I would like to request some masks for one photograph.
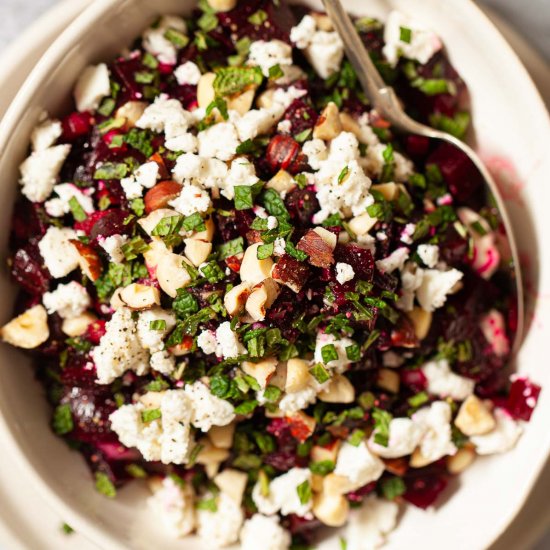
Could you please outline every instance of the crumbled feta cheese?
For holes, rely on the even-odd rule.
[[[244,157],[238,157],[233,160],[226,178],[220,186],[222,195],[232,201],[234,197],[234,190],[235,186],[252,186],[258,182],[258,178],[255,169],[254,164]]]
[[[363,441],[357,446],[352,445],[344,441],[339,451],[334,473],[346,477],[351,483],[350,492],[357,489],[380,478],[385,468],[384,464],[378,457],[371,453],[365,442]]]
[[[321,163],[327,160],[328,155],[328,151],[325,142],[320,139],[313,139],[305,142],[302,149],[303,153],[308,157],[308,163],[312,169],[317,170],[321,167]]]
[[[197,381],[192,384],[185,387],[185,393],[188,397],[192,405],[193,409],[191,420],[193,426],[200,429],[204,432],[208,432],[212,426],[224,426],[229,424],[234,420],[235,416],[234,407],[227,401],[213,395],[207,386],[199,381]]]
[[[486,455],[506,452],[512,449],[516,444],[523,431],[521,425],[512,418],[507,411],[501,408],[495,408],[494,415],[497,424],[492,431],[483,435],[470,436],[470,441],[476,446],[476,452],[480,455]]]
[[[170,65],[174,65],[177,61],[177,48],[172,42],[165,37],[166,32],[171,29],[178,31],[184,34],[187,34],[187,26],[185,22],[181,17],[173,15],[167,15],[162,17],[156,25],[146,30],[143,35],[143,47],[149,53],[157,57],[160,62]]]
[[[45,203],[46,212],[53,217],[61,217],[67,214],[71,211],[70,203],[71,199],[75,198],[79,204],[87,214],[94,212],[94,207],[92,198],[89,196],[93,190],[82,191],[75,185],[71,183],[65,183],[54,186],[53,190],[57,195],[57,197],[52,198]]]
[[[296,392],[286,393],[278,404],[279,409],[286,414],[290,415],[306,408],[311,404],[313,404],[316,400],[317,391],[314,386],[309,386]]]
[[[238,541],[239,535],[244,519],[244,514],[240,505],[236,504],[229,496],[221,492],[216,500],[217,508],[215,512],[201,509],[197,510],[197,519],[198,523],[197,532],[200,537],[204,540],[209,548],[219,548],[228,546]]]
[[[50,195],[56,182],[62,167],[71,149],[71,145],[58,145],[46,149],[33,152],[20,166],[22,192],[31,202],[44,202]]]
[[[443,306],[446,300],[448,294],[452,293],[456,285],[463,277],[463,273],[454,268],[447,271],[442,271],[431,269],[424,270],[422,278],[422,282],[415,294],[420,305],[424,310],[432,312],[437,309]]]
[[[109,261],[118,264],[125,262],[125,257],[121,247],[128,242],[128,237],[125,235],[115,234],[110,236],[106,238],[98,239],[99,244],[109,255]]]
[[[217,159],[204,158],[194,154],[180,154],[172,173],[174,180],[180,183],[194,183],[207,188],[223,188],[225,179],[228,173],[227,165],[223,162]]]
[[[78,79],[74,91],[74,96],[78,112],[92,111],[96,110],[103,98],[110,95],[111,91],[110,86],[109,71],[106,64],[102,63],[95,66],[93,65],[86,67]]]
[[[195,63],[191,61],[187,61],[175,69],[174,74],[179,85],[197,85],[201,77],[201,72],[199,68]]]
[[[262,550],[288,550],[291,543],[291,537],[289,532],[280,525],[278,516],[267,516],[260,514],[254,514],[250,519],[246,520],[240,534],[241,550],[258,550],[258,541],[262,540]]]
[[[422,283],[423,280],[424,270],[418,267],[415,262],[407,262],[401,270],[401,294],[395,306],[403,311],[411,311],[414,306],[415,293]]]
[[[69,228],[58,228],[51,225],[39,242],[38,246],[45,265],[53,278],[60,278],[67,275],[78,267],[80,256],[75,248],[69,241],[77,238],[77,233],[73,230]]]
[[[346,348],[357,343],[350,338],[344,337],[337,339],[334,335],[322,332],[318,332],[316,340],[314,359],[316,363],[323,363],[322,350],[324,346],[331,344],[335,347],[338,357],[338,359],[329,361],[326,366],[337,370],[337,372],[343,372],[353,362],[347,358]]]
[[[510,342],[506,332],[506,323],[502,314],[502,313],[495,309],[491,309],[480,321],[480,328],[485,338],[490,345],[494,354],[500,357],[506,356],[510,351]]]
[[[216,331],[216,338],[219,346],[217,354],[225,359],[238,357],[241,354],[245,353],[245,348],[239,341],[237,334],[231,330],[231,323],[227,321],[220,324]]]
[[[186,153],[196,153],[198,149],[198,141],[197,137],[190,133],[184,133],[180,135],[166,140],[164,144],[167,150]]]
[[[143,188],[136,180],[133,176],[123,178],[120,182],[126,197],[129,201],[142,197],[143,192]]]
[[[438,36],[433,32],[423,27],[417,22],[412,20],[406,15],[398,11],[392,11],[387,19],[384,32],[384,40],[385,44],[382,51],[389,63],[393,66],[397,64],[400,56],[415,60],[422,64],[426,64],[431,59],[434,54],[442,48],[442,43]],[[410,30],[410,38],[406,36],[402,29]]]
[[[285,238],[280,237],[275,239],[274,244],[274,255],[277,256],[282,256],[285,254],[286,250],[286,243],[284,239]]]
[[[197,346],[207,355],[216,353],[218,344],[217,343],[216,335],[213,331],[209,330],[204,330],[197,336]]]
[[[171,206],[178,212],[185,216],[189,216],[197,212],[202,213],[207,211],[212,204],[210,196],[206,191],[195,185],[190,184],[188,185],[184,185],[179,195],[168,203]]]
[[[428,407],[424,407],[413,414],[412,419],[415,423],[419,424],[424,431],[419,448],[421,455],[430,463],[434,462],[447,455],[454,455],[457,449],[452,441],[451,419],[452,414],[450,405],[446,402],[440,401],[436,401]]]
[[[409,249],[405,247],[400,247],[392,252],[389,256],[380,260],[376,261],[376,266],[381,272],[386,273],[393,273],[396,269],[402,270],[406,262],[409,257]]]
[[[357,120],[358,125],[360,130],[358,138],[360,142],[365,144],[369,146],[377,146],[380,142],[378,137],[370,124],[370,120],[369,113],[363,113]]]
[[[236,150],[240,143],[236,128],[231,122],[221,122],[210,127],[203,131],[199,132],[198,137],[198,141],[199,155],[205,157],[212,158],[216,158],[223,161],[229,161],[235,156]]]
[[[61,121],[48,119],[45,113],[46,118],[39,123],[34,129],[31,135],[31,139],[33,151],[42,151],[47,149],[54,145],[57,140],[62,134],[62,126],[60,122]]]
[[[269,109],[264,108],[251,110],[243,115],[241,115],[235,111],[230,111],[230,121],[234,124],[237,131],[239,139],[244,142],[244,141],[253,139],[259,135],[268,133],[279,120],[283,112],[277,103],[273,108]]]
[[[267,228],[268,230],[272,230],[277,228],[279,224],[278,219],[274,216],[269,216],[267,219]]]
[[[153,370],[165,375],[171,374],[176,368],[176,364],[175,357],[167,351],[159,351],[152,353],[150,359],[150,366]]]
[[[49,314],[58,313],[62,318],[67,319],[73,318],[83,313],[91,304],[91,299],[86,289],[80,284],[74,281],[64,284],[60,284],[54,291],[45,293],[42,298],[43,303]]]
[[[280,117],[287,108],[291,105],[293,101],[307,95],[307,90],[293,86],[286,89],[282,88],[276,88],[273,93],[272,99],[273,105],[269,108],[274,112],[280,112]]]
[[[434,268],[437,264],[439,260],[439,249],[437,245],[422,244],[417,247],[417,252],[420,258],[425,265],[429,268]]]
[[[159,173],[159,166],[156,162],[152,161],[143,164],[136,169],[134,173],[137,182],[142,186],[148,189],[153,187],[156,184]]]
[[[136,123],[137,128],[148,129],[158,133],[164,132],[167,140],[179,137],[186,133],[193,120],[192,115],[182,107],[181,103],[176,99],[170,99],[166,94],[161,94],[155,100],[155,102],[147,107],[140,118]]]
[[[402,231],[400,236],[400,240],[404,243],[409,245],[413,243],[412,237],[416,229],[416,224],[412,223],[407,223],[409,224],[406,224]]]
[[[346,263],[342,262],[338,262],[336,265],[336,278],[338,282],[342,285],[351,280],[355,277],[355,273],[352,266]]]
[[[310,43],[312,37],[317,29],[316,20],[310,15],[305,15],[297,25],[291,28],[290,37],[291,42],[295,44],[298,49],[305,49]]]
[[[284,120],[280,122],[279,122],[277,126],[277,132],[281,133],[290,134],[292,129],[292,122],[289,120]]]
[[[432,394],[442,398],[450,397],[454,400],[460,401],[464,400],[473,393],[475,385],[475,381],[456,374],[450,368],[448,361],[444,359],[426,362],[421,369],[427,380],[427,391]]]
[[[396,526],[399,509],[398,505],[394,502],[379,498],[374,495],[369,495],[364,501],[362,506],[351,512],[347,532],[348,548],[356,550],[371,550],[382,547],[386,541],[386,537]]]
[[[409,418],[395,418],[390,421],[388,446],[384,446],[375,442],[373,434],[369,440],[368,444],[371,451],[383,458],[398,458],[409,455],[413,452],[418,445],[424,433],[422,426],[414,422]]]
[[[287,44],[279,40],[264,41],[260,40],[251,43],[249,51],[248,64],[259,66],[262,70],[265,77],[269,76],[269,69],[277,65],[281,67],[285,66],[292,65],[292,48]]]
[[[164,310],[159,307],[155,307],[140,313],[137,322],[137,334],[142,347],[152,353],[164,350],[164,339],[175,326],[176,322],[175,316],[172,312]],[[151,324],[158,321],[164,321],[164,328],[160,329],[152,329]]]
[[[262,494],[262,489],[259,482],[253,487],[252,498],[260,513],[267,515],[271,515],[280,511],[282,515],[296,514],[301,517],[305,516],[310,510],[312,505],[311,500],[303,504],[301,503],[297,490],[298,486],[307,481],[311,482],[311,471],[306,468],[300,468],[294,467],[284,474],[272,480],[269,486],[269,494],[266,496]]]
[[[121,443],[129,448],[136,447],[147,461],[160,461],[165,464],[183,464],[187,461],[191,443],[190,426],[190,421],[192,410],[188,396],[181,390],[170,390],[165,392],[153,394],[152,400],[160,400],[160,418],[147,422],[143,422],[142,413],[147,409],[142,402],[130,405],[124,405],[112,413],[109,418],[112,430],[116,433]],[[152,394],[145,394],[145,398]]]
[[[151,509],[155,513],[156,517],[171,534],[176,537],[183,537],[191,533],[195,528],[196,521],[195,516],[194,493],[192,485],[188,483],[182,484],[176,482],[170,477],[165,477],[148,500],[148,504]]]

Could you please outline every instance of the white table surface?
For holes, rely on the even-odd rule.
[[[489,6],[501,16],[549,61],[550,61],[550,0],[481,0],[480,3]],[[0,52],[27,26],[54,4],[58,0],[0,0]],[[548,535],[532,550],[550,550],[550,531]],[[513,550],[528,550],[526,549],[509,549]]]

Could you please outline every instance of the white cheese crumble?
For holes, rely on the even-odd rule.
[[[198,150],[200,156],[211,158],[216,158],[223,161],[229,161],[235,156],[236,150],[240,143],[239,137],[236,129],[233,123],[229,122],[221,122],[210,127],[205,130],[198,133]]]
[[[43,202],[49,197],[57,180],[62,167],[71,149],[71,145],[59,145],[33,152],[20,166],[20,183],[22,186],[22,192],[31,202]]]
[[[327,160],[328,155],[328,151],[325,142],[320,139],[313,139],[305,142],[302,149],[303,153],[308,157],[308,163],[312,169],[316,170],[320,169],[321,165],[323,161]]]
[[[432,394],[442,398],[451,397],[453,400],[462,401],[474,393],[475,381],[458,375],[451,370],[448,361],[444,359],[428,361],[420,368],[427,380],[427,391]]]
[[[439,260],[439,249],[437,245],[426,244],[422,244],[417,247],[417,252],[420,258],[425,265],[429,268],[434,268],[437,264]]]
[[[355,273],[352,266],[346,263],[342,262],[338,262],[336,265],[336,278],[338,282],[342,285],[351,280],[355,277]]]
[[[175,69],[174,74],[179,85],[197,85],[201,77],[201,72],[199,68],[195,63],[191,61],[187,61]]]
[[[180,183],[192,183],[197,184],[206,188],[224,188],[224,181],[228,173],[227,165],[222,160],[201,157],[195,154],[187,153],[179,156],[172,172],[173,179]]]
[[[198,524],[197,531],[198,535],[205,541],[209,548],[219,548],[228,546],[238,541],[241,529],[244,519],[244,514],[241,506],[235,503],[229,496],[222,492],[216,500],[217,508],[215,512],[201,509],[197,510],[197,520]]]
[[[167,140],[179,137],[186,133],[193,120],[192,114],[185,110],[177,99],[170,99],[166,94],[161,94],[155,100],[155,102],[147,107],[140,118],[136,123],[137,128],[148,129],[158,133],[164,132]]]
[[[69,241],[77,238],[77,233],[73,230],[69,228],[58,228],[54,226],[50,226],[38,244],[39,250],[45,265],[53,278],[60,278],[67,275],[78,267],[80,256],[76,249]]]
[[[266,496],[262,494],[262,488],[260,482],[256,483],[253,489],[252,496],[253,500],[257,507],[259,512],[266,515],[272,515],[279,512],[283,515],[295,514],[301,517],[305,516],[310,510],[312,505],[311,500],[303,504],[301,503],[297,490],[298,486],[307,481],[311,482],[311,471],[306,468],[300,468],[294,467],[284,474],[271,481],[269,485],[269,494]]]
[[[382,547],[386,541],[386,537],[396,526],[399,509],[398,505],[394,502],[379,498],[374,495],[370,495],[365,499],[363,504],[360,508],[353,510],[350,516],[347,532],[348,548],[356,550],[371,550]]]
[[[281,67],[292,65],[292,48],[287,44],[279,40],[264,41],[260,40],[251,43],[249,53],[248,64],[259,66],[262,70],[265,77],[269,76],[269,69],[277,65]]]
[[[102,384],[109,384],[128,370],[133,370],[139,375],[145,374],[149,368],[149,355],[143,348],[137,335],[137,326],[132,316],[132,311],[126,308],[117,309],[105,327],[106,331],[100,341],[99,345],[94,348],[92,353],[97,372],[97,383]]]
[[[278,121],[282,115],[284,111],[277,103],[272,108],[268,109],[263,108],[251,110],[242,115],[233,110],[229,112],[230,120],[235,126],[239,139],[243,142],[247,140],[253,139],[259,135],[268,133]]]
[[[369,176],[374,176],[378,178],[381,176],[386,162],[384,158],[384,153],[388,146],[382,143],[369,146],[366,153],[366,157],[361,159],[362,164]],[[411,161],[398,152],[394,151],[393,156],[394,161],[393,166],[393,178],[395,182],[406,182],[414,170],[414,165]]]
[[[98,243],[109,256],[109,260],[114,263],[119,264],[123,263],[126,259],[122,250],[122,246],[127,243],[128,239],[126,235],[115,234],[105,238],[98,239]]]
[[[416,292],[417,299],[421,307],[426,311],[432,312],[437,309],[443,306],[446,301],[448,294],[452,293],[456,285],[463,277],[463,273],[453,268],[447,271],[443,271],[432,269],[423,270],[422,282]]]
[[[451,418],[452,414],[450,405],[446,402],[440,401],[436,401],[429,406],[419,410],[412,415],[412,420],[420,425],[424,432],[419,449],[422,456],[429,463],[434,462],[447,455],[454,455],[457,449],[452,441]]]
[[[49,314],[58,313],[64,319],[68,319],[73,318],[83,313],[91,304],[91,299],[86,289],[80,284],[74,281],[64,284],[60,284],[54,291],[45,293],[42,298],[43,303]]]
[[[279,409],[286,414],[290,415],[306,408],[311,404],[313,404],[316,400],[317,391],[315,387],[311,386],[305,388],[296,392],[286,393],[278,404]]]
[[[411,59],[417,60],[421,65],[427,63],[432,57],[437,52],[442,48],[442,43],[438,36],[433,32],[423,27],[417,22],[412,20],[406,15],[397,11],[392,11],[387,19],[384,32],[384,40],[385,44],[382,51],[386,58],[392,66],[395,66],[401,56]],[[410,37],[407,35],[410,30]]]
[[[176,361],[174,356],[167,351],[158,351],[151,354],[150,361],[150,365],[151,369],[165,375],[171,374],[176,368]]]
[[[189,216],[195,213],[202,213],[207,211],[213,203],[208,192],[193,184],[187,184],[189,185],[184,185],[179,195],[175,199],[171,200],[168,204],[173,207],[176,211],[185,216]]]
[[[164,350],[164,339],[175,326],[176,322],[175,315],[170,311],[166,311],[159,307],[155,307],[140,313],[137,322],[137,334],[142,347],[152,353]],[[164,321],[164,328],[160,329],[152,329],[150,324],[158,321]]]
[[[292,126],[292,122],[289,120],[284,120],[280,122],[279,122],[277,126],[277,132],[281,133],[290,134],[291,132]]]
[[[146,30],[143,35],[143,47],[149,53],[157,57],[160,62],[170,65],[174,65],[177,61],[177,47],[165,37],[166,32],[170,29],[178,31],[184,34],[187,34],[187,27],[185,22],[181,17],[173,15],[166,15],[161,18],[157,25]]]
[[[218,348],[216,354],[223,357],[225,359],[237,357],[245,352],[245,348],[240,342],[237,334],[231,330],[231,323],[227,321],[220,324],[216,330],[216,339],[218,344]]]
[[[406,224],[401,233],[400,238],[401,242],[402,242],[409,245],[413,243],[412,236],[413,236],[416,229],[416,224],[412,223],[407,223],[409,224]]]
[[[208,432],[212,426],[224,426],[229,424],[234,420],[235,416],[234,407],[227,401],[211,394],[209,388],[199,380],[190,385],[186,386],[184,390],[192,405],[193,410],[191,420],[192,424],[204,432]]]
[[[254,514],[250,519],[246,520],[240,534],[241,550],[258,550],[258,541],[262,540],[262,550],[288,550],[291,543],[291,537],[289,532],[281,526],[277,516],[267,516],[260,514]]]
[[[207,355],[216,353],[218,344],[217,343],[216,335],[213,331],[209,330],[204,330],[197,336],[197,346]]]
[[[44,206],[47,213],[53,217],[61,217],[71,212],[70,201],[74,198],[87,214],[94,213],[94,208],[93,201],[90,195],[94,190],[89,190],[83,191],[75,185],[71,183],[65,183],[54,186],[53,191],[58,196],[46,201]]]
[[[317,332],[316,343],[314,355],[314,359],[316,363],[323,363],[322,350],[325,345],[333,345],[336,350],[339,359],[329,361],[325,366],[333,368],[340,373],[346,370],[347,368],[353,361],[349,360],[346,352],[346,348],[353,345],[357,345],[355,341],[349,338],[345,337],[338,339],[333,335],[322,332]]]
[[[93,65],[86,67],[78,79],[74,91],[74,96],[78,112],[92,111],[96,110],[103,98],[110,95],[111,91],[110,86],[109,71],[106,64],[102,63],[95,66]]]
[[[376,261],[376,267],[383,273],[392,273],[396,270],[402,270],[406,262],[409,257],[409,249],[405,247],[400,247],[392,252],[389,256],[380,260]]]
[[[47,118],[47,114],[44,113],[45,118],[35,127],[31,135],[32,147],[33,151],[40,151],[45,150],[54,145],[57,140],[63,133],[62,126],[60,121]]]
[[[165,477],[154,490],[153,494],[148,500],[148,505],[169,533],[176,537],[183,537],[191,533],[195,528],[196,522],[194,500],[194,493],[192,485],[187,483],[183,485],[175,481],[170,477]]]
[[[419,444],[424,432],[421,426],[413,421],[409,418],[395,418],[390,421],[388,445],[384,446],[375,442],[374,438],[376,431],[371,437],[368,443],[370,450],[380,457],[389,459],[403,457],[411,454]]]
[[[516,444],[523,431],[521,425],[512,418],[507,411],[501,408],[496,408],[494,412],[494,417],[496,421],[496,426],[492,431],[483,435],[470,436],[470,441],[475,445],[477,453],[481,455],[493,454],[506,452],[512,449]]]
[[[267,221],[267,228],[268,230],[272,230],[277,228],[279,224],[278,219],[274,216],[268,216]]]
[[[309,44],[313,35],[317,29],[316,20],[310,15],[305,15],[297,25],[291,28],[290,35],[290,40],[299,49],[305,49]]]
[[[357,446],[352,445],[344,441],[339,451],[334,473],[346,477],[351,483],[350,491],[358,489],[380,478],[385,468],[384,464],[378,457],[371,453],[365,442],[363,441]]]
[[[239,157],[234,159],[231,163],[229,171],[224,181],[220,186],[222,195],[232,201],[234,197],[234,190],[235,186],[252,186],[258,182],[258,178],[255,169],[254,164],[244,157]]]
[[[286,250],[286,243],[284,239],[285,238],[279,237],[275,239],[274,244],[274,255],[277,256],[281,256],[285,254]]]

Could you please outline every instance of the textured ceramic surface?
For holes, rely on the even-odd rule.
[[[550,200],[546,178],[550,165],[546,152],[550,137],[550,124],[544,107],[525,71],[505,42],[474,5],[462,0],[397,0],[389,2],[372,2],[371,14],[382,15],[384,6],[392,5],[411,12],[437,30],[446,42],[452,59],[471,88],[477,142],[481,144],[480,151],[498,173],[511,203],[511,209],[530,277],[531,327],[518,362],[520,371],[527,373],[540,383],[548,385],[550,380],[541,356],[545,349],[544,330],[550,321],[549,255],[544,254],[537,237],[550,230],[550,221],[545,206]],[[166,541],[154,529],[141,498],[144,492],[138,485],[122,491],[119,500],[110,502],[94,492],[85,464],[49,432],[47,407],[23,357],[15,351],[4,347],[0,351],[2,365],[0,391],[1,431],[15,453],[24,473],[70,524],[104,548],[200,548],[193,540],[174,542]],[[550,434],[543,424],[550,411],[550,398],[544,391],[539,406],[519,445],[512,453],[480,461],[464,475],[452,498],[433,514],[410,509],[404,515],[398,530],[390,538],[389,548],[418,547],[433,549],[445,546],[449,549],[486,548],[503,531],[522,505],[547,457],[550,446]],[[114,55],[153,19],[156,11],[168,12],[182,9],[182,0],[159,0],[153,5],[145,0],[95,0],[90,8],[63,34],[34,71],[0,127],[0,166],[3,176],[0,199],[4,205],[12,202],[16,191],[17,166],[24,157],[29,134],[41,110],[45,108],[54,113],[61,112],[67,104],[69,90],[84,64]],[[8,319],[13,293],[4,273],[0,285],[0,294],[3,298],[2,321]],[[6,215],[2,221],[0,246],[5,247],[8,219]],[[360,14],[361,1],[346,1],[350,10]],[[336,548],[336,541],[328,541],[323,548]]]

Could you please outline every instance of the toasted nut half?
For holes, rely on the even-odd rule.
[[[332,495],[324,492],[314,495],[312,511],[315,516],[326,525],[333,527],[338,527],[344,525],[348,519],[349,511],[349,503],[343,495]]]
[[[101,276],[103,269],[100,257],[96,250],[88,244],[83,243],[77,239],[71,239],[70,241],[77,251],[79,255],[79,265],[84,275],[92,281],[96,281]]]
[[[324,493],[329,496],[334,496],[343,495],[349,492],[353,488],[353,484],[348,477],[332,473],[331,473],[324,477],[323,490]]]
[[[313,462],[331,461],[335,463],[336,462],[341,443],[340,440],[336,439],[332,441],[332,442],[325,446],[315,445],[311,448],[310,457]]]
[[[340,120],[338,107],[334,102],[329,102],[321,114],[313,130],[313,137],[316,139],[331,140],[338,136],[342,131],[342,125]]]
[[[471,465],[475,459],[476,455],[475,451],[470,447],[464,447],[459,449],[456,454],[447,458],[447,468],[450,473],[456,475],[461,473],[467,469]]]
[[[218,448],[213,445],[208,438],[204,437],[198,443],[203,446],[197,457],[197,463],[205,465],[215,463],[219,464],[228,458],[229,454],[229,450],[225,449]]]
[[[72,338],[80,336],[85,333],[89,325],[95,321],[97,317],[91,313],[85,312],[81,314],[81,315],[63,320],[62,327],[63,333]]]
[[[266,188],[270,188],[275,190],[279,193],[287,193],[292,190],[296,186],[296,182],[290,174],[284,170],[280,170],[266,183]]]
[[[132,283],[121,290],[119,297],[124,304],[131,309],[136,310],[141,310],[150,308],[156,305],[160,305],[160,292],[158,288],[137,283]]]
[[[365,235],[377,224],[378,220],[369,216],[366,212],[353,218],[349,222],[349,227],[354,234],[361,236]]]
[[[266,311],[274,302],[279,292],[279,286],[273,279],[267,278],[257,287],[253,289],[245,304],[246,311],[254,321],[261,321],[265,319]]]
[[[361,134],[361,130],[359,125],[355,119],[349,114],[344,112],[339,115],[342,126],[343,131],[353,133],[358,139]]]
[[[394,370],[386,368],[379,369],[377,380],[377,385],[381,388],[392,393],[398,393],[400,385],[400,378],[398,373]]]
[[[205,230],[197,232],[192,234],[191,238],[208,242],[212,242],[215,232],[215,226],[214,222],[212,218],[208,218],[204,220]]]
[[[197,88],[197,99],[199,107],[205,109],[214,101],[215,97],[215,92],[213,84],[216,77],[216,73],[210,72],[202,75],[198,83]]]
[[[165,208],[161,208],[153,211],[146,216],[138,220],[138,223],[147,234],[151,236],[152,232],[163,219],[173,217],[179,217],[179,213],[174,210]]]
[[[247,113],[251,108],[255,98],[256,88],[251,88],[238,95],[231,98],[228,102],[228,109],[238,112],[241,116]]]
[[[319,235],[327,245],[328,244],[333,251],[336,246],[337,242],[337,235],[330,231],[321,227],[316,227],[313,231]]]
[[[318,394],[318,397],[321,401],[331,403],[350,403],[354,401],[355,397],[355,391],[354,387],[348,379],[348,378],[339,374],[334,375],[327,388],[322,391]]]
[[[414,326],[415,334],[419,341],[423,340],[428,334],[431,326],[433,314],[419,307],[414,307],[412,311],[408,312],[407,311],[407,315],[412,322]]]
[[[45,308],[41,305],[36,305],[15,318],[0,329],[0,333],[2,340],[14,346],[26,349],[33,349],[39,346],[48,340],[49,336],[48,317]]]
[[[197,267],[204,263],[212,251],[212,243],[192,238],[184,239],[185,247],[184,254],[190,261],[193,265]]]
[[[174,298],[176,297],[178,289],[188,286],[191,282],[191,278],[187,270],[184,266],[185,260],[183,256],[172,253],[166,253],[160,260],[156,269],[156,276],[161,288],[165,293]]]
[[[303,359],[296,358],[292,358],[287,361],[287,369],[285,389],[286,392],[291,393],[297,392],[306,388],[311,380],[311,375],[309,372],[309,362]]]
[[[137,122],[141,117],[148,106],[148,103],[143,102],[139,101],[129,101],[124,104],[116,111],[115,115],[115,119],[126,119],[126,124],[124,125],[128,128],[132,128],[135,127]]]
[[[174,181],[167,180],[157,183],[155,186],[148,190],[144,197],[145,212],[148,214],[160,209],[166,209],[170,201],[174,199],[181,193],[182,185]]]
[[[241,279],[243,282],[247,282],[253,285],[256,285],[260,283],[270,276],[271,270],[273,265],[273,261],[271,258],[259,259],[257,257],[258,249],[261,243],[255,243],[246,249],[241,265],[240,272]]]
[[[221,491],[229,496],[240,507],[249,476],[244,472],[229,468],[224,470],[213,478],[215,483]]]
[[[259,384],[262,389],[265,389],[269,380],[273,375],[275,373],[278,361],[275,357],[270,357],[256,363],[245,361],[242,362],[241,367],[244,373],[254,378]]]
[[[461,432],[468,436],[482,435],[487,433],[494,429],[496,424],[493,414],[491,412],[479,398],[474,395],[470,395],[462,404],[455,420],[455,425],[459,428]]]
[[[387,183],[372,185],[370,189],[378,192],[382,194],[384,198],[388,201],[392,201],[397,199],[400,191],[399,187],[396,183],[390,182],[392,183]]]
[[[224,12],[229,11],[235,8],[237,4],[237,0],[207,0],[207,2],[211,8],[218,12]]]
[[[208,437],[214,446],[224,449],[229,449],[232,447],[236,424],[233,422],[229,424],[224,426],[212,426],[208,433]]]
[[[224,305],[229,315],[234,316],[243,311],[246,302],[251,292],[249,284],[245,282],[235,286],[224,295]]]

